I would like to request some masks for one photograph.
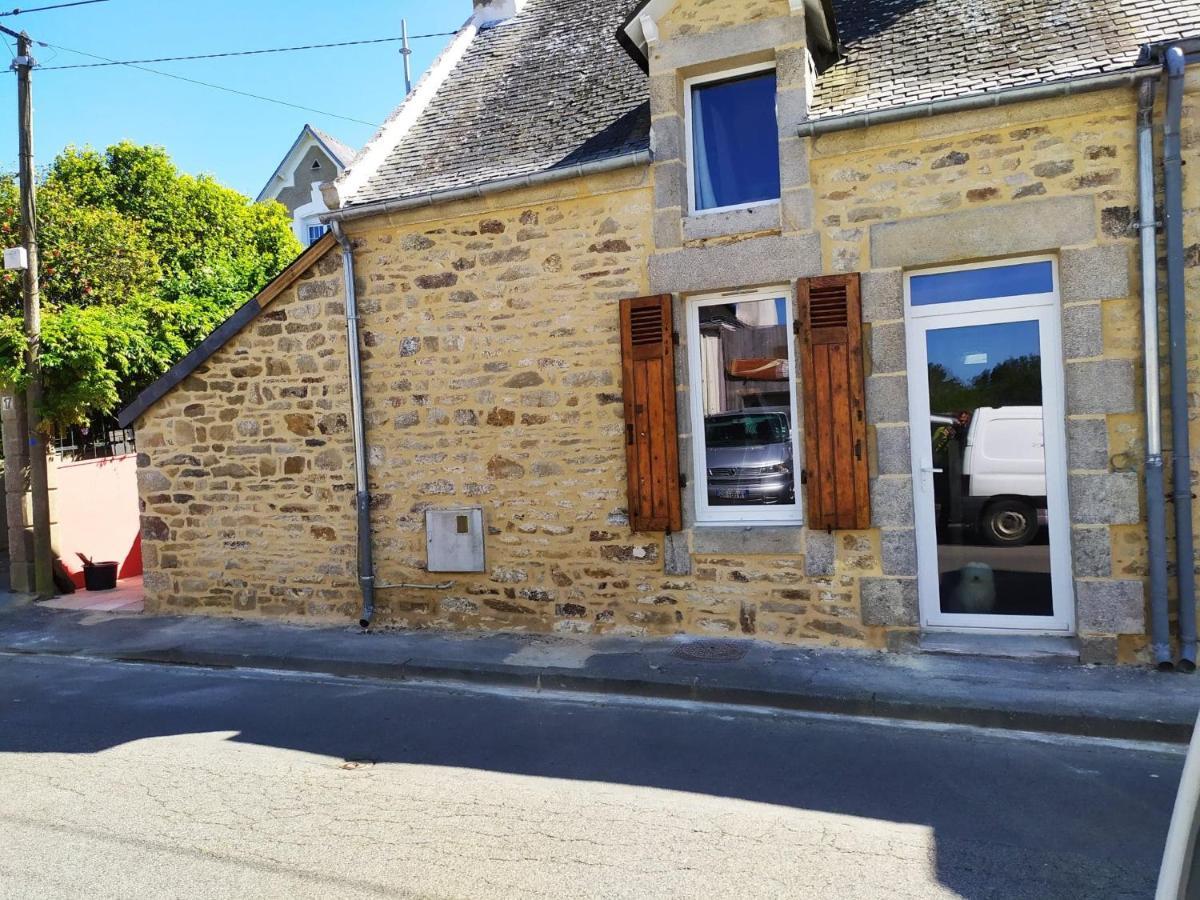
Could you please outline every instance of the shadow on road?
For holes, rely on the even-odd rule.
[[[1142,896],[1150,893],[1181,763],[1178,757],[1095,744],[1040,742],[968,733],[886,727],[849,720],[718,713],[702,707],[560,702],[551,697],[195,670],[13,657],[0,660],[0,753],[93,753],[140,739],[195,733],[234,732],[232,740],[348,760],[450,767],[525,775],[571,782],[602,782],[688,792],[884,821],[925,825],[936,837],[936,873],[942,884],[964,897],[1025,896]]]

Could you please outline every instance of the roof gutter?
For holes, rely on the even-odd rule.
[[[1124,71],[1008,89],[985,93],[896,107],[875,112],[857,113],[809,121],[799,127],[798,134],[802,137],[814,137],[831,133],[930,117],[950,113],[999,107],[1017,103],[1064,97],[1116,88],[1135,86],[1145,78],[1158,76],[1162,70],[1157,66],[1141,66]]]
[[[477,199],[508,191],[532,187],[639,166],[649,165],[652,158],[649,150],[632,153],[542,171],[527,175],[495,180],[464,188],[455,188],[423,193],[409,197],[350,206],[322,215],[320,220],[327,223],[344,222],[376,215],[405,211],[459,201]]]

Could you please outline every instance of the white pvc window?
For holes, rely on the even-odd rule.
[[[690,214],[746,208],[780,200],[780,174],[776,98],[776,75],[773,63],[747,67],[715,75],[693,78],[685,82],[685,110]]]
[[[697,524],[799,522],[801,518],[797,432],[797,407],[791,290],[782,288],[693,298],[688,305],[689,388],[693,439],[693,466]]]
[[[319,224],[309,224],[307,227],[307,242],[310,246],[320,239],[329,229],[329,225]]]

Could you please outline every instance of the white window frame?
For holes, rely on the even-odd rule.
[[[780,197],[740,204],[703,209],[696,208],[694,172],[694,137],[692,129],[692,93],[694,87],[735,79],[743,76],[777,70],[777,64],[773,61],[726,70],[716,73],[689,78],[684,81],[684,150],[687,182],[688,216],[699,216],[776,205],[782,201]],[[776,123],[778,123],[778,107],[776,101]],[[778,140],[777,128],[773,136]]]
[[[686,305],[688,359],[688,389],[692,439],[693,482],[696,526],[737,524],[775,526],[783,524],[798,525],[803,524],[803,499],[798,419],[800,399],[798,391],[794,287],[785,284],[768,288],[698,295],[687,298]],[[710,506],[708,499],[707,472],[702,389],[703,380],[699,309],[706,306],[767,300],[773,301],[780,298],[785,301],[788,356],[788,378],[791,397],[791,439],[795,503],[790,507],[752,505],[738,506]]]
[[[305,231],[304,242],[305,246],[310,246],[322,237],[329,231],[328,226],[318,220],[306,220],[304,224]],[[322,234],[315,240],[312,237],[311,230],[315,228],[323,228]]]

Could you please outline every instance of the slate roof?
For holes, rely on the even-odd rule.
[[[811,117],[815,119],[879,110],[933,100],[1128,69],[1135,65],[1142,44],[1200,34],[1200,0],[833,0],[845,58],[819,76]]]
[[[367,182],[344,204],[350,206],[482,183],[648,149],[650,141],[647,77],[618,44],[615,31],[634,4],[632,0],[531,0],[513,20],[481,30],[422,114]]]
[[[344,168],[349,166],[356,156],[358,151],[341,141],[316,127],[311,125],[307,126],[318,139],[335,158],[336,162]]]

